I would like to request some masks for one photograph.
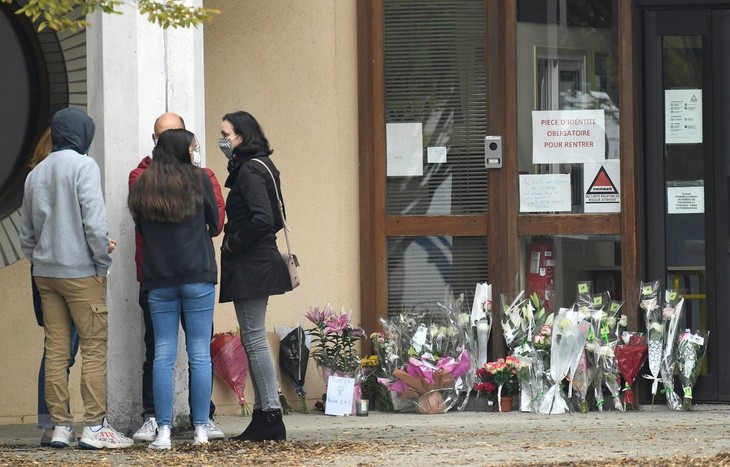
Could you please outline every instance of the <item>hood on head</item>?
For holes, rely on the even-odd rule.
[[[52,150],[56,151],[64,149],[71,149],[81,154],[86,154],[93,140],[95,129],[95,125],[92,119],[85,113],[79,109],[71,108],[67,108],[59,111],[54,114],[51,124]]]

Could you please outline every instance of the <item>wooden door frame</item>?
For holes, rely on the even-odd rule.
[[[487,29],[486,63],[487,71],[487,134],[503,136],[503,168],[488,171],[488,197],[490,204],[487,216],[412,217],[387,215],[385,203],[385,141],[383,37],[384,27],[383,0],[362,0],[357,2],[357,32],[358,54],[360,253],[361,323],[368,333],[378,329],[378,318],[387,318],[387,235],[411,236],[433,234],[488,237],[489,276],[497,305],[499,292],[517,289],[515,269],[519,263],[519,235],[598,234],[621,235],[622,289],[630,330],[640,327],[637,287],[641,273],[639,200],[638,196],[639,178],[636,161],[640,142],[638,96],[639,28],[634,0],[618,0],[618,42],[621,150],[621,214],[522,215],[518,213],[516,34],[516,0],[485,1]],[[494,336],[501,335],[499,307],[494,306]],[[504,355],[504,341],[492,338],[495,355]]]

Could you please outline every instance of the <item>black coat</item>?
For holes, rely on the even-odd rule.
[[[273,173],[279,187],[279,172],[266,154],[236,154],[229,164],[229,175],[224,186],[231,188],[226,201],[227,222],[224,228],[224,236],[221,260],[220,302],[228,302],[247,298],[253,298],[281,294],[292,289],[287,269],[278,250],[276,242],[276,233],[283,228],[283,220],[278,208],[277,194],[271,176],[264,166],[250,159],[255,157],[265,163]]]

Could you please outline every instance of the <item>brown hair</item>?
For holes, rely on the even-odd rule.
[[[141,217],[148,220],[176,223],[181,223],[194,214],[198,206],[203,205],[203,170],[192,165],[190,150],[195,138],[192,132],[182,129],[171,129],[162,133],[153,152],[153,161],[134,184],[130,188],[128,199],[128,206],[133,217]]]
[[[30,160],[29,165],[32,169],[34,167],[46,158],[52,149],[51,130],[49,126],[42,134],[35,148],[32,159]]]

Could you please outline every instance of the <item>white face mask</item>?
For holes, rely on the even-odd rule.
[[[191,161],[194,166],[199,167],[201,166],[201,155],[199,149],[196,148],[193,152],[191,157]]]

